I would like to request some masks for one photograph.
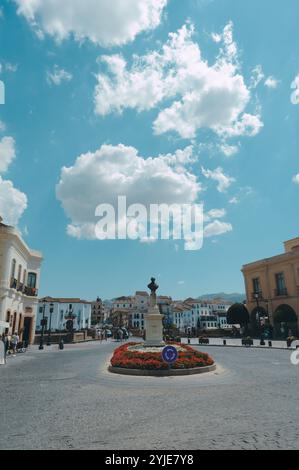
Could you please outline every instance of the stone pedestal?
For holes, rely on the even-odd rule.
[[[161,314],[157,305],[150,306],[148,313],[145,316],[145,322],[146,336],[145,347],[149,347],[162,346],[166,344],[163,341],[163,325],[162,320],[163,318]]]

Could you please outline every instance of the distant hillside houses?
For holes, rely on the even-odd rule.
[[[232,328],[227,323],[227,312],[232,303],[223,299],[210,299],[204,300],[200,299],[188,298],[184,300],[173,300],[170,296],[161,295],[157,297],[157,301],[160,312],[164,317],[164,321],[166,325],[174,327],[184,333],[192,333],[196,329],[208,330],[221,328],[223,329]],[[105,301],[106,308],[101,312],[98,311],[101,305],[98,299],[96,304],[97,318],[102,319],[101,324],[107,324],[115,327],[120,326],[124,326],[131,329],[144,330],[145,324],[145,316],[148,311],[150,298],[148,293],[144,291],[138,291],[133,295],[116,297],[110,301]]]

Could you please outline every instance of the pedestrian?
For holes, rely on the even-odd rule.
[[[0,343],[0,365],[4,365],[6,364],[5,355],[5,337],[3,333]]]
[[[9,337],[7,333],[5,333],[4,336],[5,353],[5,362],[6,360],[7,354],[10,347],[10,341]]]
[[[16,356],[17,348],[19,341],[19,337],[16,331],[12,336],[11,341],[11,343],[13,351],[13,355],[14,357]]]

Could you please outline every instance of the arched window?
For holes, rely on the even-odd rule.
[[[16,265],[16,261],[14,258],[12,261],[11,274],[11,278],[14,279],[15,277]]]

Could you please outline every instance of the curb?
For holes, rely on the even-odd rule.
[[[254,349],[273,350],[293,351],[297,350],[294,348],[287,348],[279,347],[271,346],[273,347],[265,346],[261,346],[257,345],[255,346],[235,345],[231,345],[215,344],[195,344],[191,343],[190,345],[187,343],[181,343],[194,347],[213,347],[232,348],[241,348]]]
[[[212,364],[214,365],[204,367],[200,367],[191,369],[177,369],[155,370],[129,369],[121,368],[110,366],[108,367],[108,371],[115,374],[138,376],[164,377],[175,376],[185,376],[190,375],[201,374],[211,372],[216,370],[216,364]]]

